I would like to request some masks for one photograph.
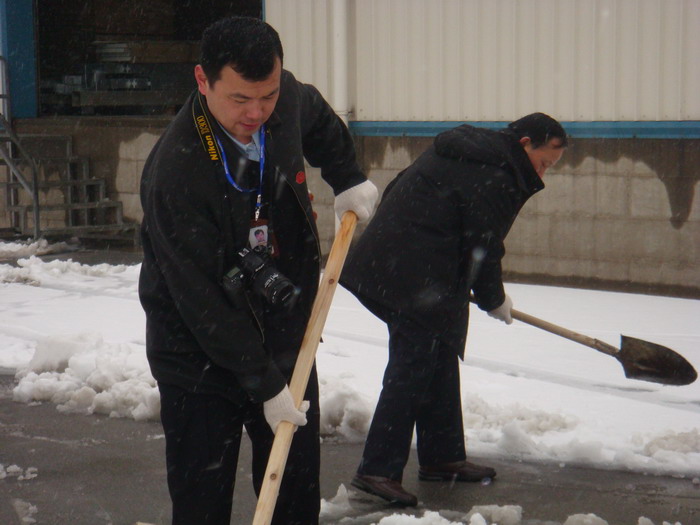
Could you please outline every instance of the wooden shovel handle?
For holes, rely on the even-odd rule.
[[[620,351],[619,349],[609,344],[599,340],[573,331],[554,324],[517,310],[511,308],[511,314],[512,318],[576,342],[617,358]],[[477,304],[474,295],[470,293],[470,302]]]
[[[525,313],[512,309],[511,314],[513,318],[520,321],[587,346],[609,355],[616,357],[620,350],[613,346],[599,340],[570,330],[556,325]]]
[[[354,233],[357,217],[353,212],[345,212],[342,217],[339,230],[332,245],[323,275],[297,359],[290,384],[290,390],[297,408],[301,404],[315,359],[315,354],[321,338],[322,332],[343,265]],[[272,519],[290,447],[296,426],[288,421],[282,421],[277,428],[260,494],[258,500],[253,525],[269,525]]]

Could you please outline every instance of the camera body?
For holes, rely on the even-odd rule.
[[[239,265],[234,267],[224,276],[223,283],[224,288],[236,306],[241,306],[245,300],[245,289],[260,297],[274,310],[290,310],[296,303],[301,290],[275,268],[272,262],[269,249],[261,244],[251,249],[245,248],[238,252],[239,260]]]

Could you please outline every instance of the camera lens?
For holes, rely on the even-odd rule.
[[[291,309],[297,301],[300,291],[288,278],[276,270],[271,261],[270,254],[267,248],[262,246],[257,246],[251,250],[244,249],[239,252],[241,269],[247,279],[252,291],[264,299],[273,309]]]
[[[253,290],[265,298],[269,305],[275,308],[292,308],[296,302],[299,292],[292,282],[273,268],[267,267],[258,272],[254,279],[253,286]]]
[[[270,284],[267,293],[268,300],[271,305],[275,307],[289,309],[293,307],[299,295],[299,290],[292,282],[282,276],[281,278]]]

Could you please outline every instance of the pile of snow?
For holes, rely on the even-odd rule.
[[[330,501],[322,500],[320,516],[322,522],[332,522],[336,521],[345,525],[367,525],[371,523],[379,525],[489,525],[493,524],[504,525],[522,525],[522,507],[515,505],[498,506],[494,505],[485,505],[475,506],[467,513],[444,510],[439,512],[428,510],[422,511],[420,517],[411,514],[397,513],[390,516],[384,516],[379,513],[353,518],[351,514],[355,512],[350,502],[352,491],[348,491],[346,487],[341,484],[335,496]],[[585,525],[582,523],[573,522],[568,525]]]
[[[14,258],[27,257],[35,255],[43,255],[63,252],[75,249],[73,246],[65,242],[51,243],[44,239],[36,241],[8,242],[0,242],[0,260]]]
[[[38,469],[35,467],[29,467],[24,469],[14,464],[6,467],[0,462],[0,480],[3,480],[9,477],[11,478],[15,478],[19,481],[24,481],[36,478],[38,474]]]
[[[129,417],[136,420],[155,419],[158,415],[160,403],[156,384],[148,369],[148,364],[143,349],[132,345],[105,343],[100,335],[87,333],[74,336],[55,337],[42,339],[37,344],[35,352],[28,366],[17,373],[19,383],[14,390],[14,399],[20,402],[49,401],[57,405],[58,411],[91,414],[104,414],[114,417]]]
[[[464,428],[470,452],[478,457],[539,461],[687,477],[700,485],[700,383],[678,387],[627,379],[616,359],[519,322],[506,326],[473,308],[465,360],[461,367]],[[136,293],[140,266],[83,265],[70,261],[44,262],[34,256],[18,260],[18,266],[0,265],[0,368],[17,370],[13,398],[23,403],[52,402],[63,412],[158,420],[160,398],[145,357],[145,318]],[[575,289],[507,284],[507,289],[518,309],[617,346],[621,333],[671,347],[700,368],[700,301]],[[387,356],[387,328],[343,288],[337,288],[317,355],[321,400],[321,427],[324,440],[360,442],[365,439],[380,389]],[[376,523],[384,524],[520,523],[517,508],[481,509],[466,517],[426,512],[421,516],[377,517]],[[325,514],[342,516],[348,493],[343,488],[333,500],[324,503]],[[597,525],[600,517],[572,516],[566,525]],[[368,523],[345,517],[343,523]],[[638,525],[652,525],[641,518]]]
[[[328,501],[322,500],[320,517],[322,522],[331,523],[340,523],[344,525],[496,525],[524,525],[522,507],[515,505],[476,505],[467,513],[446,510],[434,511],[430,510],[418,511],[416,515],[398,512],[386,517],[378,512],[357,517],[352,517],[354,510],[350,502],[352,492],[347,490],[345,486],[341,484],[335,497]],[[568,517],[562,525],[621,525],[619,524],[610,524],[605,520],[594,514],[575,514]],[[672,523],[665,521],[660,524],[656,524],[651,520],[643,516],[638,518],[637,525],[683,525],[678,522]]]
[[[626,379],[617,360],[519,323],[507,327],[474,310],[462,373],[464,425],[471,452],[480,456],[543,461],[693,477],[700,471],[700,382],[682,388]],[[53,402],[61,411],[155,420],[159,419],[159,396],[144,354],[145,320],[136,294],[139,266],[83,265],[70,261],[44,262],[32,256],[18,261],[18,268],[0,264],[0,280],[4,281],[0,310],[0,366],[17,369],[14,397],[18,402]],[[381,386],[386,359],[387,329],[343,289],[338,287],[317,356],[321,396],[323,439],[360,442],[365,438]],[[630,335],[640,335],[675,349],[692,361],[700,362],[700,301],[519,285],[508,285],[509,293],[530,311],[553,317],[555,321],[602,339],[611,331],[617,338],[616,316]],[[577,317],[598,310],[598,332]],[[556,304],[576,304],[567,317]],[[657,335],[648,331],[654,326],[660,327]],[[668,316],[661,320],[657,312],[664,311]]]

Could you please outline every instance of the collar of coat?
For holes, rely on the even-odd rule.
[[[228,135],[211,113],[206,102],[206,97],[201,94],[197,89],[192,95],[192,114],[194,126],[197,130],[204,148],[212,161],[217,162],[221,162],[222,156],[217,139],[231,145],[237,149],[241,155],[245,155],[245,151],[240,146],[230,139]],[[276,110],[275,110],[265,123],[266,129],[275,128],[281,124],[281,119]]]
[[[542,180],[537,174],[524,149],[515,135],[502,131],[495,131],[465,124],[439,134],[435,140],[435,150],[438,155],[458,160],[462,162],[476,162],[496,167],[510,172],[515,178],[520,188],[530,196],[545,187]]]

